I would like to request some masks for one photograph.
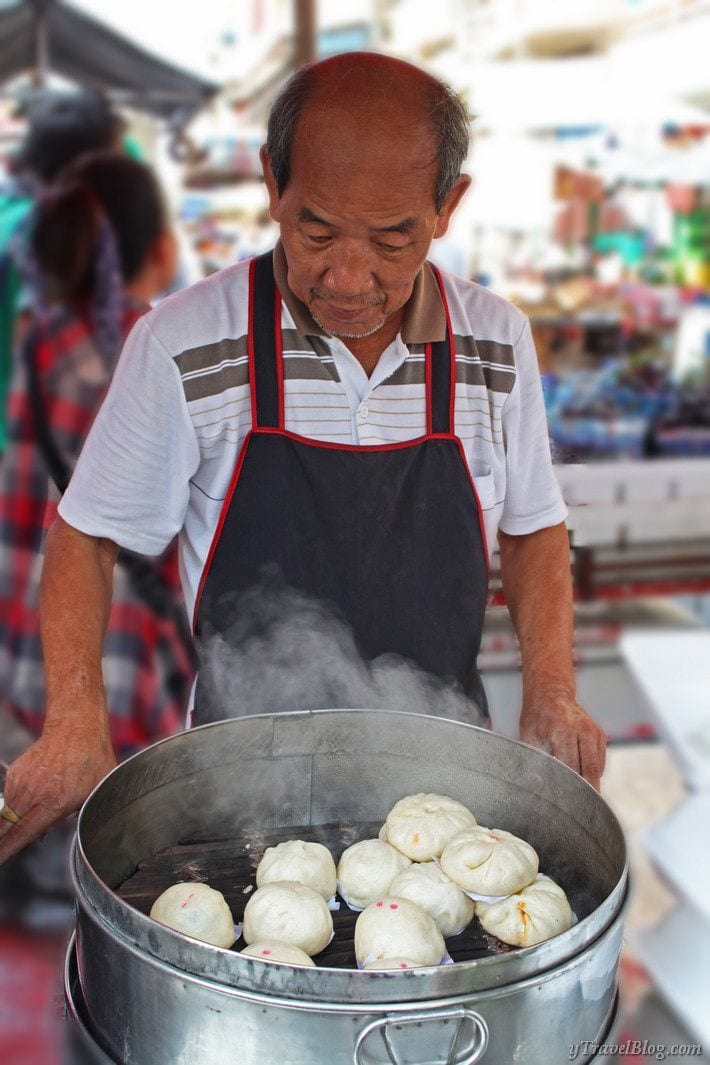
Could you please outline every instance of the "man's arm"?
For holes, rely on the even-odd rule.
[[[45,667],[47,699],[45,723],[41,737],[9,768],[4,801],[21,819],[15,826],[0,819],[0,863],[44,833],[55,822],[78,809],[96,784],[117,764],[110,739],[101,660],[112,595],[112,574],[119,547],[111,541],[87,536],[58,518],[48,534],[40,593],[40,623]]]
[[[605,759],[606,738],[604,733],[577,703],[573,661],[573,607],[568,534],[562,523],[524,535],[498,534],[503,591],[521,647],[523,695],[520,729],[521,739],[547,751],[581,774],[598,790]]]

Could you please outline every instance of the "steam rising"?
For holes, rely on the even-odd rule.
[[[483,718],[476,704],[465,695],[458,684],[447,684],[396,654],[384,654],[368,662],[361,657],[351,628],[328,606],[271,578],[220,605],[224,612],[235,619],[223,635],[205,633],[200,650],[210,720],[264,713],[332,708],[363,708],[422,712],[478,724]]]

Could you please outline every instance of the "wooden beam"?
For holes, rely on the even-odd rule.
[[[295,53],[294,57],[296,69],[314,61],[316,57],[316,23],[317,17],[316,0],[294,0]]]

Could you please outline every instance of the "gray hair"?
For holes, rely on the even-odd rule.
[[[463,163],[468,153],[470,138],[470,120],[464,101],[444,82],[430,75],[430,89],[426,103],[438,146],[438,169],[434,193],[436,211],[440,211],[446,198],[460,175]],[[267,151],[279,194],[283,194],[291,175],[291,152],[297,123],[304,107],[316,86],[319,64],[315,63],[301,68],[291,76],[282,88],[271,109],[267,130]]]

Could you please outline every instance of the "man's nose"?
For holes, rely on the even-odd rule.
[[[335,296],[348,297],[362,296],[373,290],[374,284],[369,257],[365,254],[353,249],[344,249],[339,251],[334,249],[329,260],[328,265],[322,279],[324,287]]]

